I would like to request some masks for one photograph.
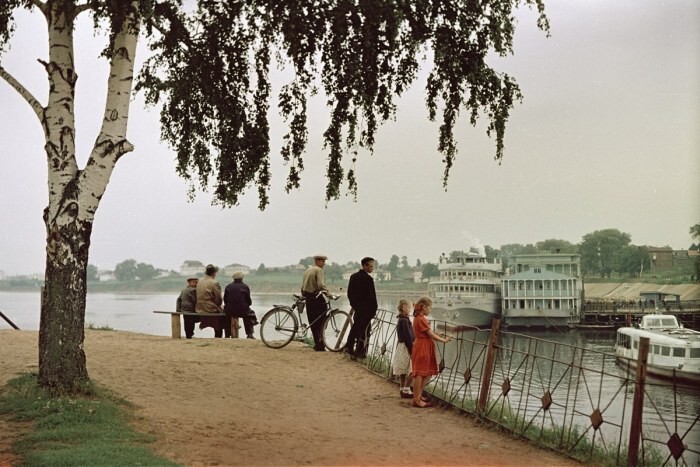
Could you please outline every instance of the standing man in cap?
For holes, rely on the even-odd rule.
[[[222,313],[222,297],[221,286],[215,279],[218,268],[210,263],[205,269],[205,275],[198,282],[196,289],[196,304],[195,309],[197,313]],[[215,337],[220,338],[222,337],[223,320],[217,319],[214,322],[204,317],[202,318],[207,321],[203,321],[199,328],[210,326],[214,327]]]
[[[194,313],[197,299],[196,294],[196,288],[198,281],[198,279],[194,277],[187,278],[187,287],[182,290],[176,302],[176,312],[183,312]],[[191,339],[194,333],[195,323],[199,321],[198,317],[183,315],[186,339]]]
[[[344,351],[353,357],[362,358],[366,358],[369,336],[369,324],[376,314],[378,306],[374,282],[370,274],[374,271],[375,261],[372,257],[366,257],[361,260],[362,269],[351,275],[347,290],[347,295],[351,305],[354,310],[353,322]],[[355,342],[357,339],[357,349],[355,349]]]
[[[250,306],[252,302],[250,290],[247,284],[243,283],[244,274],[236,271],[233,275],[233,282],[226,286],[224,293],[224,312],[226,316],[224,320],[224,331],[226,337],[231,337],[231,319],[242,318],[246,335],[248,339],[255,339],[253,332],[257,320],[253,320],[255,315]]]
[[[326,255],[316,255],[314,258],[314,265],[310,266],[304,273],[301,291],[306,300],[306,306],[309,322],[310,323],[314,340],[314,351],[325,351],[322,335],[323,320],[317,318],[323,315],[326,309],[326,301],[324,295],[320,292],[328,292],[324,279],[323,268],[327,259]]]

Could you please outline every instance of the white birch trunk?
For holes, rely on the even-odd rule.
[[[83,348],[86,295],[86,275],[91,233],[95,214],[118,159],[133,148],[126,138],[127,120],[134,72],[133,67],[139,24],[132,18],[125,21],[123,29],[116,36],[102,127],[85,168],[81,171],[77,166],[75,154],[74,94],[77,77],[74,69],[72,33],[76,10],[64,6],[70,2],[50,3],[45,13],[49,31],[49,62],[45,64],[50,86],[49,101],[43,113],[42,123],[45,132],[48,172],[49,204],[44,213],[47,236],[45,289],[42,304],[39,341],[39,380],[43,386],[61,393],[73,393],[85,390],[89,381]]]

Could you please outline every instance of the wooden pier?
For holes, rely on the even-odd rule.
[[[700,331],[700,300],[694,300],[654,304],[634,302],[621,302],[597,300],[593,301],[589,300],[582,307],[580,324],[584,326],[611,326],[615,327],[630,326],[640,321],[642,316],[656,312],[673,315],[686,327]]]

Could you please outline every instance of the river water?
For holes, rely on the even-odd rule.
[[[154,310],[170,311],[175,309],[176,293],[144,293],[140,294],[88,293],[85,323],[98,327],[105,326],[118,330],[162,336],[169,336],[171,332],[169,315],[153,314]],[[600,402],[602,407],[607,399],[619,399],[620,385],[619,376],[624,376],[624,370],[613,364],[611,359],[600,355],[614,353],[614,332],[595,333],[574,331],[565,332],[529,331],[525,337],[517,339],[513,333],[504,333],[501,345],[517,353],[529,337],[540,339],[538,354],[545,356],[555,353],[563,360],[571,359],[572,346],[584,349],[581,362],[582,367],[600,368],[602,362],[610,376],[601,378],[596,384],[599,388],[594,391],[602,401],[592,401],[593,407]],[[666,386],[656,387],[651,383],[647,388],[650,401],[656,408],[651,410],[679,412],[680,422],[687,427],[700,412],[700,390],[681,388],[674,391]],[[22,330],[39,330],[40,297],[38,292],[0,292],[0,310]],[[266,311],[278,304],[292,305],[292,297],[288,294],[252,294],[253,307],[260,321]],[[440,350],[446,362],[458,362],[450,370],[453,375],[460,375],[447,384],[459,385],[461,376],[469,365],[467,359],[459,358],[459,354],[468,355],[470,350],[451,345]],[[684,441],[695,450],[700,449],[700,426],[694,426]],[[397,298],[379,296],[379,308],[386,310],[395,310]],[[213,337],[213,329],[195,330],[195,337]],[[347,311],[351,308],[345,297],[341,297],[334,305]],[[664,431],[662,425],[645,416],[652,430]],[[482,342],[488,337],[488,333],[480,333],[472,339]],[[11,328],[4,320],[0,319],[0,329]],[[467,386],[460,391],[474,391]],[[465,339],[471,339],[467,332]]]

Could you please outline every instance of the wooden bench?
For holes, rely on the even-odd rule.
[[[227,316],[223,313],[201,313],[185,312],[163,311],[153,311],[153,313],[164,314],[171,314],[171,335],[173,339],[180,339],[181,337],[182,321],[180,316],[214,317],[222,317]],[[237,318],[231,318],[231,336],[237,339],[238,335],[239,324]]]

